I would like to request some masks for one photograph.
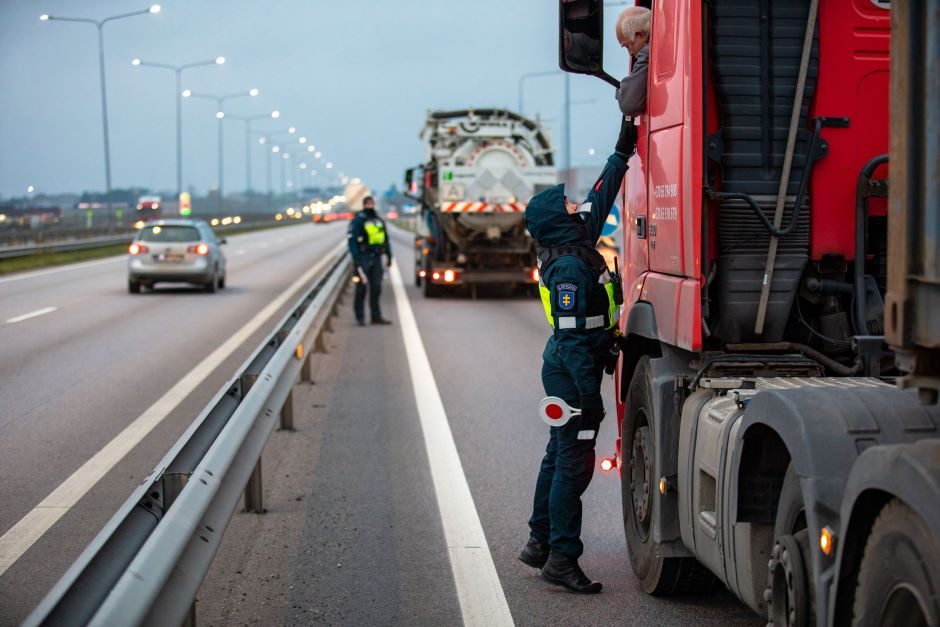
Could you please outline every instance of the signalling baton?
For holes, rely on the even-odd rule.
[[[565,425],[573,417],[582,415],[580,409],[570,407],[563,399],[553,396],[548,396],[540,402],[538,410],[539,417],[548,425],[554,427],[560,427]]]

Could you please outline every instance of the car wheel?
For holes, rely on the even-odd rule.
[[[218,282],[218,288],[223,290],[226,286],[226,277],[224,273],[219,279]]]
[[[217,280],[214,275],[208,282],[204,284],[204,290],[209,293],[215,293],[217,290]]]
[[[128,280],[128,289],[129,293],[137,294],[141,292],[141,285],[140,281],[134,280]]]

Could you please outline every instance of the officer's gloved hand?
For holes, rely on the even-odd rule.
[[[637,129],[632,119],[622,118],[622,122],[619,136],[615,148],[616,151],[628,156],[632,155],[636,151],[637,133]]]
[[[605,415],[602,398],[599,393],[580,397],[581,421],[581,427],[585,430],[592,429],[597,431]]]
[[[388,269],[392,267],[392,260],[391,256],[388,256],[386,265]]]

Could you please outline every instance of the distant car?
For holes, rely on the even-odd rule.
[[[136,234],[129,248],[128,265],[128,289],[130,293],[140,293],[142,285],[150,289],[158,282],[181,282],[200,285],[209,293],[225,287],[226,271],[226,259],[219,246],[227,241],[217,239],[211,228],[202,220],[178,219],[167,219],[147,223]]]

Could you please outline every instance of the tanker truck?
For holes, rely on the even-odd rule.
[[[606,464],[620,473],[622,521],[630,567],[645,592],[656,595],[703,593],[723,584],[771,625],[940,625],[940,176],[940,38],[940,11],[935,0],[884,2],[873,0],[637,0],[652,11],[646,109],[637,117],[638,141],[623,187],[624,310],[620,320],[621,356],[614,378],[617,436]],[[560,67],[618,84],[603,68],[603,34],[614,30],[603,18],[604,0],[558,0]]]
[[[457,286],[466,285],[475,297],[477,286],[483,284],[536,285],[538,281],[534,243],[524,226],[523,216],[528,200],[535,194],[555,184],[552,148],[548,134],[538,122],[504,109],[467,109],[429,112],[420,136],[425,145],[426,155],[424,165],[406,170],[405,181],[409,195],[420,202],[420,217],[415,240],[415,283],[427,297],[435,297]]]

